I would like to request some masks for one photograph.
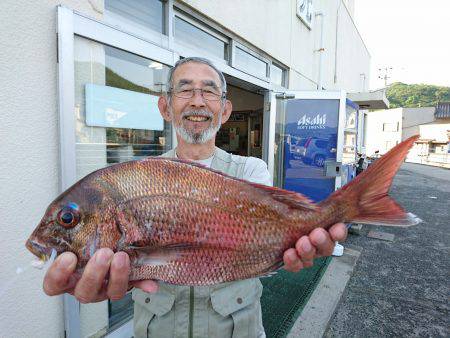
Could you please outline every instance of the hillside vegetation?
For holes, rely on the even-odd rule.
[[[450,102],[450,87],[444,87],[432,85],[418,84],[410,85],[398,82],[389,86],[386,93],[390,103],[390,108],[407,107],[405,108],[428,107],[436,106],[437,102]]]

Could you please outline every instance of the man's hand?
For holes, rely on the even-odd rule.
[[[130,268],[130,261],[128,255],[124,252],[113,253],[113,251],[107,248],[102,248],[97,251],[87,264],[81,276],[75,273],[77,258],[72,252],[66,252],[61,254],[49,268],[44,279],[43,286],[44,292],[50,296],[66,293],[72,294],[82,303],[89,303],[102,301],[107,299],[116,300],[123,298],[128,290],[129,286],[134,286],[142,289],[148,292],[157,292],[158,285],[153,280],[138,281],[129,283],[128,279]]]
[[[330,256],[332,253],[335,245],[335,241],[345,241],[347,234],[347,229],[344,223],[336,223],[327,231],[322,228],[315,229],[307,236],[303,236],[296,242],[295,249],[291,248],[285,251],[283,258],[286,270],[293,272],[297,272],[303,268],[310,267],[313,265],[313,259],[317,257],[326,256]]]

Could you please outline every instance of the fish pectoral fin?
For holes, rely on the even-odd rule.
[[[154,266],[161,265],[165,265],[172,261],[177,260],[187,255],[191,255],[193,250],[199,247],[191,244],[185,243],[178,243],[166,246],[160,247],[130,247],[127,249],[133,250],[137,254],[135,259],[134,265],[150,265]]]
[[[137,253],[136,259],[133,265],[148,265],[152,266],[165,265],[172,261],[176,260],[180,258],[176,251],[157,250],[152,252],[144,251],[136,251]]]

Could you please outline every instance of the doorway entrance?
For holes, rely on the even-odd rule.
[[[220,148],[226,151],[237,155],[246,156],[250,156],[262,158],[263,152],[262,146],[263,142],[263,118],[264,96],[253,89],[246,89],[236,85],[234,80],[227,77],[227,98],[233,103],[233,110],[229,119],[221,128],[217,134],[216,141],[216,145]]]

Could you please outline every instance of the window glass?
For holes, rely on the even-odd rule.
[[[164,9],[162,1],[158,0],[130,0],[126,1],[120,0],[105,0],[105,9],[120,16],[130,24],[135,25],[141,28],[146,28],[162,33],[164,32]]]
[[[399,123],[397,122],[398,123],[392,122],[394,123],[383,123],[383,131],[392,132],[398,131],[399,127]]]
[[[189,46],[206,51],[210,54],[218,58],[223,59],[228,59],[227,54],[228,44],[225,42],[206,32],[186,21],[175,15],[174,22],[174,35],[177,40],[178,41]]]
[[[272,64],[270,70],[270,78],[271,82],[280,86],[284,86],[284,70],[276,65],[274,64]]]
[[[235,66],[241,70],[251,75],[261,78],[267,78],[267,63],[238,47],[236,47],[235,54]]]
[[[76,136],[76,172],[78,180],[96,169],[121,162],[159,155],[171,149],[171,128],[167,122],[161,121],[161,128],[154,129],[130,128],[120,128],[120,119],[131,115],[131,122],[140,114],[145,114],[157,110],[156,99],[162,91],[169,67],[154,61],[137,56],[127,52],[76,36],[74,50],[75,60],[75,102]],[[86,89],[92,86],[98,87],[106,91],[110,90],[114,93],[121,92],[121,97],[112,95],[109,102],[104,99],[109,98],[96,90],[91,95],[102,95],[99,99],[103,105],[94,106],[96,110],[104,109],[105,122],[111,122],[111,118],[116,119],[114,127],[101,127],[93,125],[88,121],[89,114],[88,107],[96,98],[88,97]],[[132,305],[131,294],[125,298],[109,304],[109,327],[113,328],[128,320],[132,315]],[[153,106],[145,106],[141,107],[135,102],[130,102],[137,97],[153,100]],[[162,117],[154,115],[156,121]],[[121,104],[125,109],[119,109]]]

